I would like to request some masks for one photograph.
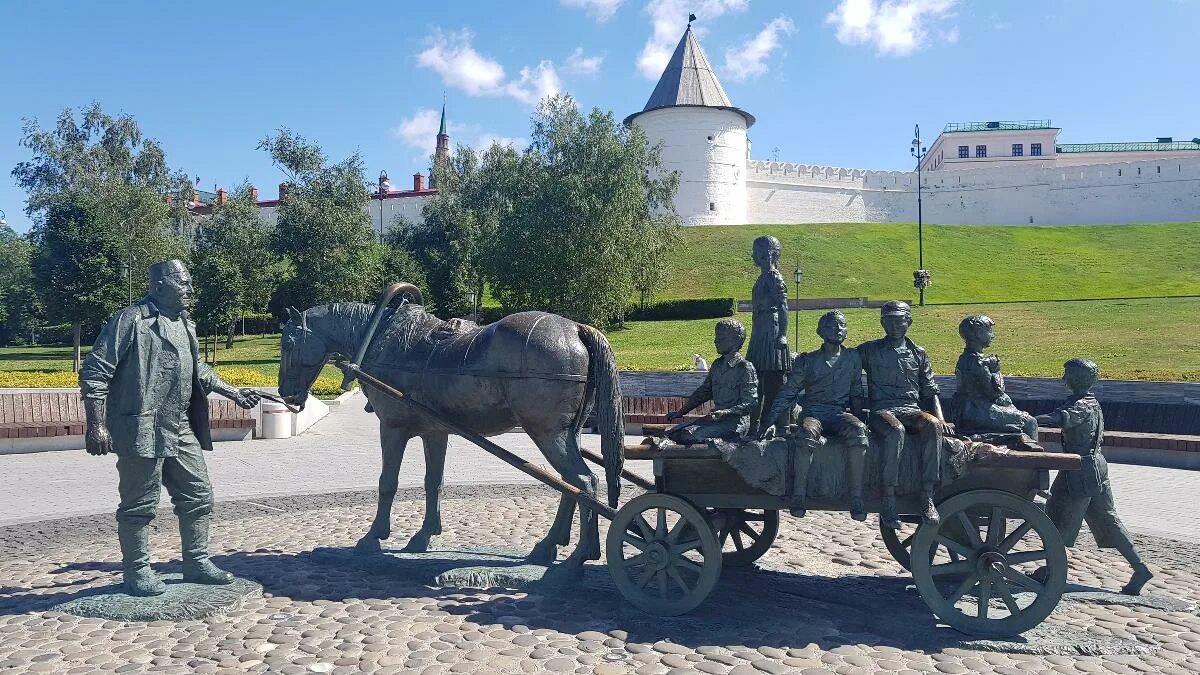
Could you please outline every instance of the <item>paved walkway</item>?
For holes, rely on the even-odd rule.
[[[358,401],[331,408],[330,414],[302,436],[289,439],[220,443],[207,458],[218,501],[371,489],[376,486],[380,462],[376,416],[364,412]],[[0,480],[8,488],[0,491],[0,525],[109,512],[115,508],[117,476],[113,457],[93,457],[80,450],[18,455],[0,455]],[[1112,464],[1110,470],[1121,516],[1131,531],[1200,543],[1200,471]],[[495,483],[532,484],[534,480],[462,439],[452,436],[445,474],[447,485]],[[412,441],[400,473],[400,488],[422,486],[425,464],[419,442]],[[494,439],[502,446],[527,459],[547,464],[526,434],[512,432]],[[599,437],[585,434],[584,446],[599,451]],[[631,462],[627,467],[648,476],[649,463]]]

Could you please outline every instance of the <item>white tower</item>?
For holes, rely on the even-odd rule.
[[[676,209],[685,224],[745,224],[747,214],[746,178],[748,151],[747,129],[756,121],[752,115],[734,106],[723,89],[689,25],[643,110],[624,119],[626,125],[636,123],[646,134],[651,145],[662,142],[662,167],[679,172],[680,184],[675,200]]]

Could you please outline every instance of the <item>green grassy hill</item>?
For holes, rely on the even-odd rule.
[[[933,286],[926,292],[927,303],[946,303],[1200,295],[1200,222],[1167,224],[1062,226],[924,226],[925,267],[932,272]],[[664,298],[730,297],[747,299],[758,272],[750,258],[752,240],[760,234],[772,234],[782,242],[783,256],[780,267],[792,290],[792,272],[797,260],[804,273],[801,297],[915,298],[911,274],[918,264],[917,226],[913,224],[809,224],[686,227],[671,283],[660,295]]]

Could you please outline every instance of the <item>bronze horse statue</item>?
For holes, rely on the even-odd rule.
[[[376,334],[370,304],[333,302],[300,313],[292,307],[282,333],[279,395],[291,405],[302,405],[324,364],[333,355],[351,356],[366,342],[363,370],[418,401],[486,436],[521,427],[565,481],[594,497],[598,487],[580,452],[580,430],[595,404],[610,505],[615,508],[619,497],[623,441],[623,421],[617,366],[610,345],[599,330],[544,311],[515,313],[484,327],[456,319],[445,322],[424,311],[417,287],[403,284],[407,299],[395,308],[376,307],[380,326]],[[441,533],[440,498],[448,433],[438,422],[365,383],[362,388],[380,423],[382,466],[378,490],[378,508],[372,525],[355,547],[364,552],[380,551],[380,540],[390,538],[391,512],[403,455],[410,439],[419,436],[424,442],[426,509],[422,525],[405,546],[406,551],[428,551],[431,536]],[[545,563],[555,561],[558,546],[568,545],[575,500],[563,495],[552,528],[530,553],[529,560]],[[596,513],[592,509],[580,507],[580,541],[567,562],[578,565],[601,556]]]

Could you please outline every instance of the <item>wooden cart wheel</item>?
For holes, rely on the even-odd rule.
[[[977,490],[954,496],[940,506],[941,524],[921,524],[913,541],[911,557],[914,580],[922,598],[940,620],[961,632],[986,637],[1005,637],[1019,634],[1040,624],[1056,607],[1065,588],[1067,568],[1066,551],[1057,527],[1036,504],[1006,492],[991,490]],[[1033,573],[1040,566],[1046,567],[1044,575],[1033,579]],[[949,552],[958,553],[959,559],[951,560]]]
[[[740,567],[751,565],[769,550],[778,533],[779,521],[779,514],[778,510],[722,508],[706,508],[705,514],[715,532],[722,551],[723,564],[727,566]]]
[[[880,521],[879,528],[880,534],[887,549],[894,559],[898,563],[906,570],[911,571],[910,555],[912,543],[916,535],[917,527],[921,521],[921,516],[907,514],[899,516],[902,527],[899,531],[886,526]]]
[[[713,589],[720,575],[722,559],[716,537],[708,522],[696,508],[682,498],[660,493],[647,493],[637,497],[620,508],[608,530],[606,554],[609,570],[618,589],[627,600],[644,611],[661,616],[673,616],[686,613],[701,604]]]

